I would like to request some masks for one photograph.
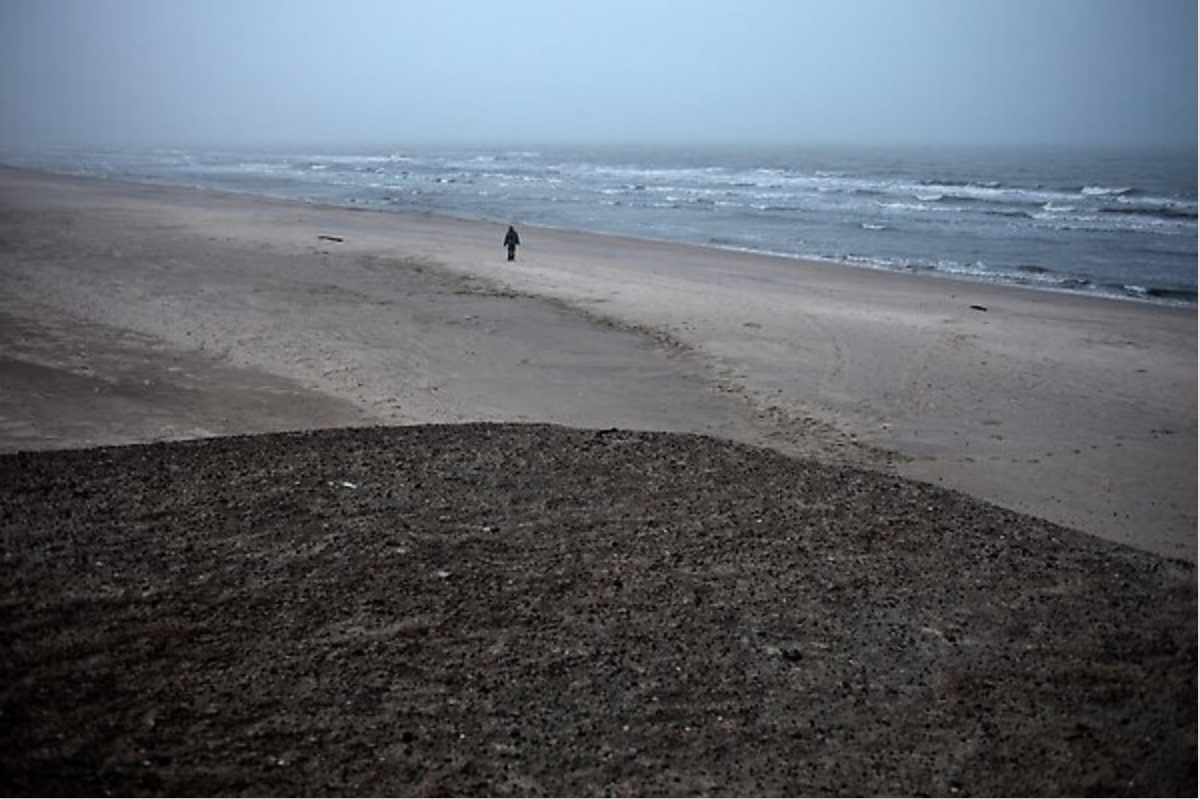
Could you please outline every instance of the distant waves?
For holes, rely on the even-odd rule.
[[[834,261],[883,269],[938,272],[975,279],[1047,289],[1128,297],[1148,301],[1195,304],[1197,212],[1195,154],[1011,150],[851,149],[643,147],[563,147],[535,149],[467,148],[400,148],[384,152],[343,152],[152,150],[65,150],[0,154],[7,163],[70,172],[160,181],[379,209],[442,213],[469,218],[587,230]]]

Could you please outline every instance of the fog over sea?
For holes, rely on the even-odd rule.
[[[880,269],[939,273],[990,282],[1194,306],[1197,298],[1197,168],[1195,152],[1028,148],[864,148],[567,145],[514,148],[490,146],[401,146],[379,149],[209,149],[66,149],[0,152],[4,163],[68,173],[152,181],[385,210],[435,213],[470,219],[591,231],[831,261]]]

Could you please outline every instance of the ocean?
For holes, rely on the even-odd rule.
[[[837,262],[858,267],[943,274],[981,281],[1192,306],[1197,302],[1197,163],[1195,150],[1157,151],[1021,148],[617,146],[562,145],[521,148],[489,146],[401,146],[379,149],[62,149],[0,153],[3,163],[68,173],[168,183],[392,211],[435,213],[470,219],[581,230]]]

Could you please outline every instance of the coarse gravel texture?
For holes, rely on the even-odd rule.
[[[1196,575],[1194,567],[1109,543],[926,485],[699,436],[523,425],[471,424],[327,430],[0,456],[0,793],[7,795],[1182,795],[1197,792]]]

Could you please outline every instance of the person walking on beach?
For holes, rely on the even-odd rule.
[[[516,247],[520,244],[519,236],[514,227],[510,225],[506,234],[504,241],[504,245],[507,249],[507,260],[511,262],[515,260]]]

